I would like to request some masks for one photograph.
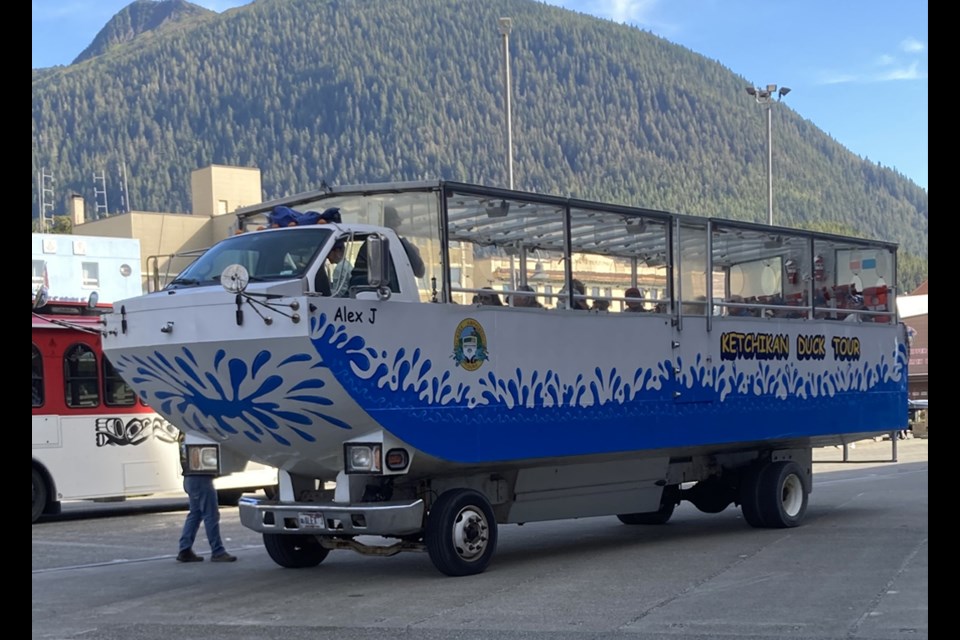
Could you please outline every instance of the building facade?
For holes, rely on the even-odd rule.
[[[140,288],[134,295],[158,290],[188,264],[188,258],[176,258],[179,254],[203,249],[232,234],[237,227],[233,212],[242,207],[262,202],[261,174],[258,168],[213,165],[193,171],[191,175],[192,213],[164,213],[137,211],[109,216],[98,220],[86,221],[81,199],[75,199],[72,213],[74,233],[107,238],[127,239],[138,238],[140,243],[139,264]]]
[[[98,302],[107,303],[141,294],[141,252],[140,241],[134,238],[109,238],[81,235],[46,234],[34,233],[32,237],[32,291],[34,295],[41,286],[46,286],[51,301],[87,301],[92,293],[96,292]]]

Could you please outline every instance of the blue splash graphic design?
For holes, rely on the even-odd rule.
[[[734,364],[711,365],[699,353],[689,366],[680,358],[627,372],[597,367],[589,374],[580,373],[566,382],[558,372],[515,369],[509,378],[487,370],[474,385],[450,385],[448,372],[433,373],[433,365],[418,349],[408,354],[402,347],[394,355],[368,346],[360,336],[349,336],[344,325],[328,324],[325,313],[311,319],[311,339],[317,352],[346,391],[388,431],[424,451],[450,460],[465,462],[595,453],[623,450],[876,430],[899,421],[899,400],[905,391],[907,351],[901,344],[896,354],[881,357],[879,364],[838,362],[833,372],[814,374],[801,372],[793,363],[758,363],[745,373]],[[862,392],[870,391],[872,402],[864,406]]]
[[[203,364],[189,347],[142,357],[123,357],[115,366],[141,390],[142,399],[178,424],[221,438],[241,434],[254,443],[270,442],[290,447],[299,442],[314,443],[323,432],[351,429],[343,392],[393,435],[428,454],[456,462],[486,462],[534,457],[563,456],[880,430],[905,421],[906,346],[874,363],[838,362],[832,371],[813,374],[800,371],[794,363],[752,362],[744,371],[737,362],[715,365],[699,354],[691,362],[678,358],[630,370],[597,367],[566,379],[555,370],[484,370],[471,385],[453,381],[450,360],[438,367],[418,349],[399,348],[393,353],[367,344],[363,337],[349,334],[345,325],[331,323],[323,312],[310,316],[310,352],[299,353],[279,361],[268,351],[260,351],[249,363],[220,349]],[[317,374],[325,368],[341,388],[332,390]]]
[[[229,358],[224,349],[216,351],[210,362],[201,364],[190,348],[182,347],[171,358],[156,350],[150,357],[120,357],[115,367],[136,386],[153,389],[153,393],[140,391],[141,400],[168,416],[178,416],[176,423],[221,441],[229,435],[242,434],[256,444],[266,439],[285,446],[291,446],[291,437],[312,443],[317,439],[309,432],[318,422],[342,429],[350,429],[348,425],[325,409],[334,403],[323,394],[325,384],[321,379],[302,375],[318,364],[312,355],[298,354],[276,363],[271,362],[272,354],[260,350],[249,365],[238,358]],[[293,369],[290,375],[284,375],[287,369]]]

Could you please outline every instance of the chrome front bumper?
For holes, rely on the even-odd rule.
[[[241,523],[251,530],[263,533],[313,535],[378,535],[394,537],[419,533],[423,529],[425,505],[420,499],[410,502],[387,502],[350,504],[334,503],[286,503],[249,497],[243,497],[238,504]]]

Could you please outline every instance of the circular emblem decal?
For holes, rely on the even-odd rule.
[[[469,371],[474,371],[480,368],[489,357],[485,333],[481,325],[475,320],[470,317],[460,322],[455,332],[454,339],[454,352],[452,356],[457,365]]]

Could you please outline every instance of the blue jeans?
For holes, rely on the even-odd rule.
[[[220,518],[217,494],[212,476],[206,475],[186,475],[183,480],[183,487],[189,499],[189,511],[185,520],[179,542],[179,550],[183,551],[192,548],[202,520],[211,551],[214,556],[224,553],[225,549],[220,536],[219,523]]]

